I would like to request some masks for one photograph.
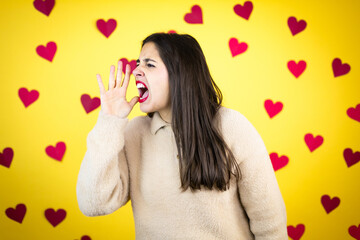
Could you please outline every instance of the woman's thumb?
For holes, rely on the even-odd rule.
[[[139,98],[140,97],[136,96],[132,98],[129,103],[132,109],[134,107],[137,102],[138,102]]]

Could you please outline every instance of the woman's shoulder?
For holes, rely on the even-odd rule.
[[[151,118],[146,115],[141,115],[143,116],[137,116],[128,121],[127,131],[142,131],[146,129],[146,128],[150,128]]]
[[[227,108],[222,106],[218,111],[220,123],[220,128],[225,138],[231,139],[231,141],[246,141],[250,138],[259,139],[259,134],[255,127],[248,119],[245,115],[238,111],[233,109]]]
[[[146,132],[147,128],[150,128],[150,121],[151,119],[147,116],[136,116],[129,120],[125,130],[125,142],[126,140],[128,146],[132,145],[137,145],[139,141],[141,141],[142,135]]]
[[[221,121],[222,122],[226,124],[231,124],[229,125],[237,124],[245,122],[248,122],[248,119],[240,112],[236,110],[222,106],[221,106],[218,111],[219,116]]]

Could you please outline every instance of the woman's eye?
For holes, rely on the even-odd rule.
[[[156,67],[154,65],[147,63],[149,64],[146,64],[147,67]],[[137,63],[136,66],[137,67],[141,64]]]

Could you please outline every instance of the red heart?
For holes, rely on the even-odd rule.
[[[8,217],[9,218],[17,222],[22,223],[23,220],[25,216],[26,212],[26,206],[23,204],[18,204],[16,207],[16,209],[12,208],[7,208],[5,212]]]
[[[329,195],[323,195],[321,199],[321,202],[324,208],[328,215],[328,213],[329,213],[339,206],[340,202],[340,199],[337,197],[335,197],[331,199]]]
[[[36,49],[37,54],[43,58],[51,62],[52,62],[54,56],[57,50],[57,46],[56,43],[51,41],[47,43],[46,47],[42,45],[39,45]]]
[[[343,153],[347,166],[350,167],[360,161],[360,152],[357,152],[353,153],[352,149],[348,148],[346,148]]]
[[[238,41],[236,38],[231,38],[229,41],[229,45],[232,56],[233,57],[242,53],[246,51],[248,47],[248,46],[245,42],[241,42],[240,45]]]
[[[45,210],[45,216],[48,221],[55,227],[65,219],[66,215],[66,211],[63,209],[59,209],[56,211],[53,209],[50,208]]]
[[[348,231],[351,236],[357,240],[360,240],[360,223],[357,228],[356,225],[353,225],[349,227]]]
[[[125,75],[126,65],[127,64],[131,65],[130,66],[131,72],[132,73],[134,69],[135,69],[137,64],[136,60],[132,60],[129,62],[126,58],[122,58],[120,59],[122,62],[122,70]]]
[[[291,226],[287,226],[287,228],[288,236],[294,240],[299,240],[302,236],[303,235],[305,230],[305,226],[303,224],[299,224],[295,227]]]
[[[12,162],[14,153],[12,149],[13,148],[5,148],[3,151],[3,153],[0,153],[0,165],[2,165],[8,168],[9,168]]]
[[[55,0],[35,0],[33,3],[34,7],[39,11],[44,14],[48,16],[51,12],[55,4]]]
[[[47,155],[52,158],[56,160],[61,161],[64,155],[66,148],[66,146],[64,142],[58,142],[56,145],[56,147],[50,146],[47,147],[46,150]]]
[[[297,78],[303,73],[306,68],[306,62],[302,60],[297,63],[296,62],[292,60],[293,61],[289,61],[287,65],[288,67],[288,68],[293,75]]]
[[[81,102],[87,114],[99,107],[101,103],[99,98],[98,97],[94,97],[92,100],[91,97],[87,94],[83,94],[81,97]]]
[[[271,152],[270,157],[273,167],[274,171],[276,171],[284,167],[288,164],[289,160],[289,158],[288,157],[284,155],[280,157],[279,158],[277,153],[272,153]]]
[[[91,238],[87,235],[85,235],[81,237],[81,240],[91,240]]]
[[[360,104],[359,104],[355,107],[357,108],[351,108],[347,109],[347,115],[351,118],[359,122],[360,122]]]
[[[288,25],[293,36],[294,36],[299,33],[305,29],[307,25],[306,21],[303,20],[297,21],[298,20],[294,17],[289,17],[288,20]]]
[[[169,34],[174,33],[178,33],[174,30],[169,30],[168,32]]]
[[[202,14],[202,10],[200,6],[196,5],[194,5],[191,9],[191,13],[187,13],[184,17],[185,22],[192,24],[202,24],[203,22]]]
[[[18,94],[21,100],[25,106],[26,107],[27,107],[34,102],[39,98],[39,92],[36,90],[31,90],[30,92],[25,88],[21,88],[18,90]]]
[[[97,22],[97,27],[100,32],[107,38],[112,34],[115,29],[117,25],[117,23],[115,19],[110,19],[106,22],[102,19],[98,19]]]
[[[251,1],[248,1],[244,3],[244,6],[238,4],[234,6],[234,12],[239,16],[247,20],[248,20],[251,14],[253,9],[253,5]]]
[[[350,70],[350,65],[345,63],[343,65],[341,59],[337,58],[335,58],[332,63],[332,67],[334,76],[335,77],[341,76],[347,74]]]
[[[310,151],[311,152],[312,152],[320,146],[321,146],[324,140],[322,136],[318,135],[315,139],[314,136],[311,134],[309,133],[305,135],[305,141]]]
[[[270,118],[272,118],[276,115],[281,111],[282,111],[283,107],[283,103],[281,102],[277,102],[274,104],[272,100],[268,99],[264,101],[264,106]]]

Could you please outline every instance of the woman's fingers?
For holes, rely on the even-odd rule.
[[[130,71],[131,71],[129,63],[128,65],[127,63],[126,68],[124,80],[122,84],[122,88],[123,87],[125,88],[125,92],[127,90],[130,78]]]
[[[117,76],[116,77],[115,87],[121,87],[122,75],[122,62],[120,59],[118,62]]]
[[[109,84],[109,90],[113,88],[114,88],[115,84],[114,71],[115,73],[115,66],[113,65],[111,65],[110,69]]]
[[[105,94],[105,88],[102,81],[100,74],[96,74],[97,79],[100,91],[100,95],[101,95]]]
[[[129,84],[131,71],[131,68],[129,64],[126,64],[126,67],[125,76],[122,82],[122,70],[123,66],[121,60],[119,60],[118,63],[117,73],[115,79],[115,66],[111,65],[110,69],[109,84],[109,91],[115,88],[121,88],[121,96],[126,96],[127,89]],[[103,83],[99,74],[97,74],[98,81],[101,95],[106,93]],[[136,103],[135,101],[134,104]]]

